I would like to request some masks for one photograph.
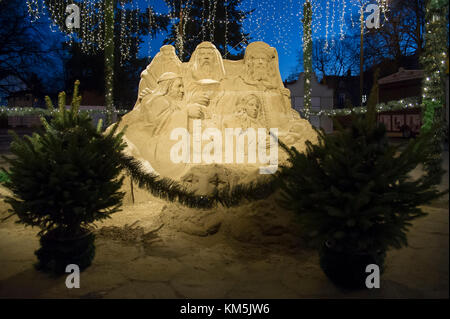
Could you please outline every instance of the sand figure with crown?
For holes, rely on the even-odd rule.
[[[128,145],[127,152],[140,161],[148,171],[183,183],[198,194],[209,194],[217,188],[255,181],[275,172],[279,164],[284,163],[287,157],[278,146],[278,138],[289,146],[294,146],[300,151],[304,150],[306,141],[317,142],[317,134],[308,121],[304,120],[291,106],[289,91],[283,85],[279,71],[277,50],[263,42],[255,42],[248,45],[243,60],[235,61],[223,59],[214,45],[209,42],[202,42],[197,47],[188,62],[182,63],[176,55],[173,47],[168,45],[162,47],[149,66],[142,72],[137,101],[134,109],[123,117],[119,128],[127,127],[124,138]]]

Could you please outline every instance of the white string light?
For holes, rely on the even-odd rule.
[[[238,19],[237,23],[242,23],[241,38],[246,41],[244,34],[248,33],[253,41],[264,41],[274,46],[284,54],[293,54],[299,50],[302,29],[301,22],[303,1],[285,0],[280,1],[266,0],[243,0],[237,9],[245,12],[254,10],[244,21],[242,17]],[[173,0],[169,1],[169,13],[158,13],[151,8],[150,0],[147,0],[147,6],[149,29],[150,33],[155,26],[154,17],[162,16],[170,18],[170,23],[176,27],[177,39],[176,44],[179,54],[183,55],[184,45],[186,41],[186,25],[190,22],[201,22],[201,32],[197,35],[189,35],[189,40],[194,41],[198,39],[214,42],[215,38],[215,27],[222,24],[225,31],[225,52],[229,51],[231,23],[229,13],[232,2],[225,0],[221,3],[225,9],[225,17],[219,20],[216,16],[218,8],[218,0],[204,0],[200,2],[202,12],[198,17],[190,16],[193,0],[177,1]],[[324,50],[331,51],[339,33],[339,39],[343,40],[347,31],[346,19],[349,15],[353,18],[357,5],[356,1],[311,0],[314,12],[313,21],[313,41],[325,35]],[[97,52],[105,48],[104,29],[104,13],[101,3],[105,0],[84,0],[81,15],[82,24],[80,37],[76,37],[74,33],[67,33],[67,40],[71,42],[78,38],[81,43],[82,51],[88,53]],[[120,59],[121,63],[131,58],[131,53],[137,53],[131,45],[139,46],[140,12],[138,0],[133,0],[128,6],[124,0],[119,0],[119,7],[123,9],[118,18],[121,25],[119,45],[121,55]],[[28,10],[31,21],[35,20],[45,13],[45,5],[43,0],[26,0]],[[54,16],[58,16],[59,21],[63,20],[66,14],[62,2],[55,0],[49,0],[49,9]],[[377,0],[382,12],[386,13],[388,9],[388,0]],[[174,9],[176,4],[180,4],[180,11]],[[177,16],[175,12],[181,12],[182,20]],[[298,34],[299,37],[293,37],[292,34]],[[151,51],[149,45],[149,57]]]
[[[34,22],[40,18],[39,4],[38,0],[27,0],[27,3],[28,13],[31,19],[31,22]]]

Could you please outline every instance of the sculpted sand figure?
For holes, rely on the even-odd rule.
[[[119,129],[128,125],[124,138],[128,145],[127,152],[141,161],[146,169],[187,184],[199,193],[208,193],[213,189],[251,182],[265,174],[273,174],[278,168],[278,163],[283,163],[283,152],[277,148],[276,138],[269,138],[269,130],[277,133],[281,140],[289,146],[295,146],[300,152],[305,150],[305,140],[316,142],[317,135],[308,121],[301,119],[299,114],[291,108],[288,90],[283,87],[278,67],[278,57],[275,49],[262,42],[251,43],[247,48],[244,60],[236,61],[225,60],[225,65],[233,65],[232,77],[226,74],[223,61],[218,50],[210,42],[203,42],[196,48],[189,62],[181,64],[171,46],[165,46],[142,74],[138,103],[134,109],[123,117]],[[178,72],[162,72],[171,67]],[[263,172],[261,168],[269,168]]]
[[[245,135],[247,140],[247,147],[244,151],[244,162],[249,162],[248,151],[251,149],[257,149],[258,145],[257,140],[257,135],[258,129],[265,129],[266,133],[266,150],[269,146],[269,129],[265,115],[264,108],[261,99],[255,94],[243,95],[239,100],[238,100],[234,109],[234,113],[223,117],[222,130],[223,131],[227,128],[243,129],[239,135]],[[249,130],[253,130],[254,134],[249,134]]]
[[[202,119],[202,125],[204,128],[211,127],[219,127],[220,120],[215,111],[215,106],[223,91],[221,86],[221,82],[225,76],[225,70],[222,58],[220,53],[214,45],[210,42],[205,41],[199,44],[194,51],[188,63],[185,64],[184,73],[184,81],[186,88],[186,99],[187,103],[201,107],[200,112],[200,117],[192,117],[188,120],[187,129],[192,135],[193,131],[193,119]]]
[[[139,156],[148,161],[158,174],[165,176],[177,176],[184,168],[182,164],[173,165],[170,161],[170,150],[171,146],[174,142],[170,140],[170,134],[174,128],[187,128],[189,118],[201,118],[201,106],[193,104],[186,105],[184,102],[184,86],[180,75],[170,72],[166,72],[158,79],[156,89],[143,96],[140,107],[133,110],[124,116],[119,128],[127,126],[125,136],[132,144],[134,152],[139,151]]]
[[[138,98],[135,107],[139,106],[141,99],[152,91],[156,89],[158,80],[161,75],[167,72],[171,72],[177,74],[181,74],[182,63],[177,56],[175,52],[175,48],[171,45],[165,45],[160,48],[160,52],[156,54],[152,61],[147,67],[141,74],[141,79],[139,85],[138,94]]]
[[[226,187],[233,187],[239,179],[237,172],[223,165],[216,164],[212,164],[207,166],[201,165],[193,166],[185,175],[181,177],[181,181],[197,194],[202,195],[212,194],[215,190],[221,190]]]
[[[274,48],[263,42],[256,42],[249,44],[245,52],[244,61],[244,68],[240,75],[226,80],[224,85],[226,92],[223,99],[219,103],[219,109],[222,114],[226,114],[230,112],[228,105],[233,104],[240,98],[241,92],[252,93],[259,96],[263,102],[270,126],[273,127],[279,127],[288,120],[293,117],[290,104],[290,94],[288,89],[284,88],[278,68],[278,55]]]
[[[238,127],[247,130],[248,128],[252,128],[256,129],[261,128],[268,128],[263,106],[261,100],[257,95],[253,94],[249,94],[240,98],[236,104],[234,114],[226,116],[223,121],[223,128],[231,128]]]
[[[186,80],[187,84],[200,80],[205,79],[209,79],[217,81],[221,81],[225,76],[225,70],[222,58],[220,53],[214,45],[210,42],[205,41],[198,45],[193,53],[187,66]]]
[[[186,65],[184,75],[184,81],[186,85],[186,98],[189,103],[197,103],[200,101],[208,107],[207,117],[211,117],[211,115],[215,114],[215,106],[223,91],[221,84],[221,82],[225,77],[225,70],[223,60],[220,53],[214,45],[210,42],[205,41],[199,44],[193,53],[189,61]]]

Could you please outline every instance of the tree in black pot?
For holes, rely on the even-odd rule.
[[[87,227],[91,223],[107,218],[113,213],[119,211],[124,194],[119,191],[123,181],[119,176],[121,171],[120,160],[121,152],[125,146],[122,141],[122,133],[116,134],[117,125],[107,134],[102,134],[100,122],[97,128],[93,125],[92,120],[86,112],[78,112],[81,99],[78,95],[78,80],[75,84],[73,99],[70,110],[66,110],[65,93],[59,93],[59,109],[54,111],[50,101],[47,97],[48,106],[55,113],[50,123],[43,119],[44,131],[22,139],[15,135],[11,146],[12,158],[4,158],[11,165],[8,172],[9,180],[4,183],[14,194],[4,201],[11,205],[12,215],[17,215],[19,223],[42,228],[39,233],[41,246],[36,252],[39,261],[36,268],[58,274],[64,273],[67,264],[77,264],[82,271],[91,264],[95,254],[94,235]]]
[[[363,288],[368,275],[365,271],[368,264],[377,264],[382,272],[386,251],[390,248],[400,248],[407,245],[407,232],[412,220],[427,214],[419,207],[443,195],[434,187],[443,173],[443,169],[425,173],[415,181],[408,174],[420,164],[426,162],[433,152],[431,146],[432,133],[423,133],[403,149],[389,143],[384,125],[376,123],[374,108],[366,115],[354,119],[350,128],[346,129],[340,128],[336,134],[326,135],[319,130],[319,143],[314,145],[308,142],[306,153],[300,153],[295,149],[286,149],[290,154],[290,164],[282,168],[281,190],[281,205],[298,213],[299,219],[310,242],[319,249],[320,263],[325,274],[336,284],[345,288]]]

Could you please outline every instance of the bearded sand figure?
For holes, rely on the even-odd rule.
[[[263,42],[254,42],[249,44],[245,52],[244,59],[245,71],[243,79],[246,84],[254,86],[263,91],[269,89],[274,89],[283,88],[283,85],[280,74],[278,70],[278,55],[276,49]]]
[[[227,79],[224,85],[226,92],[223,99],[219,102],[220,112],[225,115],[230,113],[229,104],[234,105],[239,97],[237,92],[243,91],[261,96],[270,127],[279,127],[288,120],[292,119],[293,115],[290,104],[290,94],[288,89],[284,88],[278,68],[278,57],[276,49],[263,42],[254,42],[249,44],[245,52],[244,61],[244,70],[236,77]]]
[[[205,41],[199,44],[194,51],[187,66],[186,80],[188,85],[192,82],[204,79],[209,79],[217,81],[221,81],[225,76],[225,70],[222,58],[220,53],[214,45],[210,42]]]
[[[215,106],[223,91],[221,86],[221,82],[225,77],[225,70],[223,60],[220,53],[214,45],[210,42],[205,41],[199,44],[194,51],[187,65],[186,63],[184,80],[186,85],[186,98],[188,102],[193,103],[198,102],[199,99],[205,101],[211,114],[215,114]]]

